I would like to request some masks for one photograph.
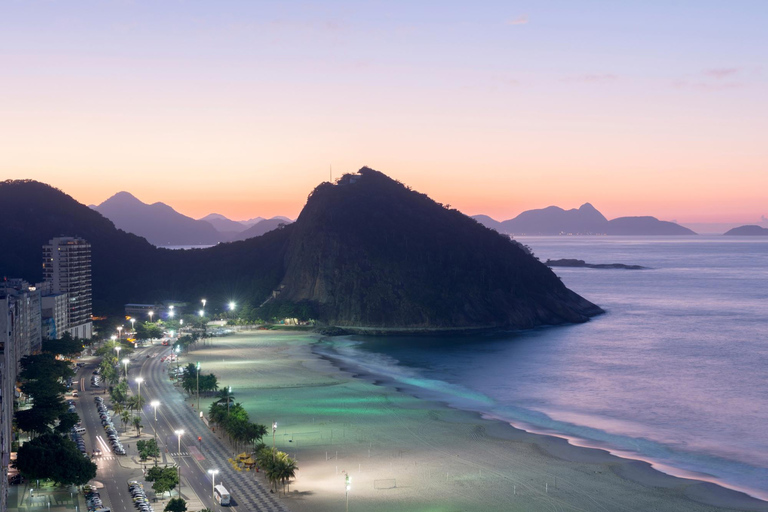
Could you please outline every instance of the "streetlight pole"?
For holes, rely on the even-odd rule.
[[[153,314],[154,316],[154,311],[149,311],[148,314],[150,318],[150,322],[152,322]]]
[[[228,389],[227,394],[227,413],[229,416],[230,408],[230,395],[232,390],[230,385],[227,389]]]
[[[207,473],[211,474],[212,480],[212,499],[215,505],[215,477],[219,472],[219,470],[215,469],[211,469],[207,471],[209,472]]]
[[[181,498],[181,458],[180,441],[181,437],[184,433],[184,429],[180,429],[175,431],[175,433],[178,437],[178,457],[179,461],[178,466],[179,493],[179,498]]]
[[[121,331],[123,330],[123,326],[118,326],[117,328],[118,334],[118,338],[120,341],[121,337]]]
[[[116,345],[114,348],[117,353],[117,358],[119,361],[119,355],[121,348],[121,347]]]
[[[351,479],[348,473],[347,472],[345,482],[346,508],[346,512],[350,511],[349,510],[349,494]]]
[[[130,361],[128,358],[125,358],[121,361],[124,363],[125,369],[125,375],[126,383],[128,380],[128,365]]]
[[[140,376],[136,378],[136,382],[138,383],[138,400],[139,418],[140,418],[142,410],[141,403],[141,383],[142,383],[144,379]]]
[[[136,319],[132,317],[131,319],[130,317],[131,327],[132,331],[135,331],[135,323]]]
[[[196,370],[197,390],[197,410],[200,411],[200,405],[199,384],[200,363],[200,362],[198,361],[196,365]]]
[[[156,448],[157,446],[157,408],[160,404],[160,402],[156,400],[153,400],[150,405],[154,408],[154,437]],[[157,466],[157,457],[155,457],[155,466]]]
[[[274,463],[276,455],[275,440],[275,435],[277,428],[277,423],[273,421],[272,429],[273,437],[273,463]]]

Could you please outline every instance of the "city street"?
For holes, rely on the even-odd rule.
[[[188,500],[198,496],[204,505],[218,511],[218,505],[213,501],[211,476],[207,470],[218,470],[215,483],[224,485],[233,497],[229,508],[245,511],[282,511],[286,510],[270,492],[256,478],[256,474],[235,472],[227,460],[232,454],[231,449],[210,430],[199,416],[198,412],[185,403],[181,392],[171,384],[166,370],[169,364],[161,361],[163,355],[170,354],[170,347],[155,346],[139,350],[133,355],[138,364],[129,364],[129,381],[133,393],[139,392],[135,377],[141,376],[144,380],[141,387],[141,394],[145,401],[142,416],[147,435],[155,429],[162,456],[170,463],[181,461],[182,497]],[[154,399],[160,402],[157,412],[157,422],[154,421],[154,409],[149,405]],[[181,456],[179,457],[179,440],[174,432],[180,429],[185,432],[181,437]],[[189,494],[190,487],[193,494]]]

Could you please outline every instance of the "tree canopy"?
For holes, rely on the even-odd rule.
[[[78,338],[72,336],[70,332],[65,332],[60,339],[45,339],[42,344],[42,351],[55,355],[72,356],[82,352],[83,348],[83,342]]]
[[[186,501],[181,498],[172,498],[168,503],[164,509],[165,512],[186,512],[187,510]]]
[[[15,465],[20,472],[28,479],[50,479],[61,484],[83,485],[96,476],[96,465],[88,459],[83,457],[74,442],[64,437],[51,433],[45,433],[32,440],[25,443],[19,448]]]
[[[152,488],[156,493],[161,495],[167,492],[169,492],[178,485],[178,476],[176,468],[166,466],[166,467],[155,466],[146,471],[145,480],[149,482],[153,482]]]

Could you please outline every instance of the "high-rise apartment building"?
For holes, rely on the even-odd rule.
[[[47,245],[43,246],[43,277],[45,282],[50,283],[51,293],[67,293],[67,299],[66,330],[76,337],[90,339],[92,335],[91,246],[88,242],[82,239],[71,237],[59,237],[51,239]]]
[[[20,359],[34,350],[40,350],[40,293],[21,279],[4,279],[0,284],[0,458],[2,470],[0,476],[0,510],[7,510],[7,478],[13,439],[12,431],[15,391]]]

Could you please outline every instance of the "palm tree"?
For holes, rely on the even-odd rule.
[[[137,437],[140,437],[140,431],[142,427],[141,422],[141,417],[137,416],[133,418],[132,423],[136,429],[137,431]]]
[[[125,431],[125,425],[131,421],[131,417],[132,417],[131,413],[129,411],[123,410],[120,416],[121,422],[122,422],[124,431]]]
[[[122,404],[118,403],[114,403],[113,406],[114,413],[119,416],[125,409],[124,408]]]
[[[274,470],[276,474],[275,476],[283,485],[283,492],[285,495],[285,487],[291,478],[295,478],[295,473],[298,469],[296,462],[283,452],[277,452]]]

